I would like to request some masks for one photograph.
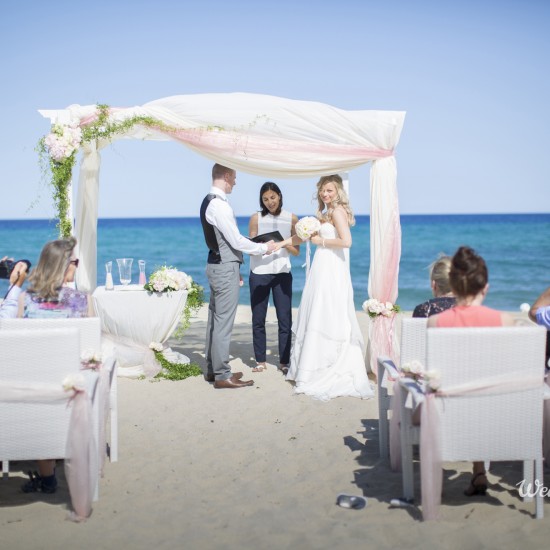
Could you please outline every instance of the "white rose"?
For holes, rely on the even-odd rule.
[[[84,377],[80,374],[70,374],[63,380],[62,385],[64,391],[69,391],[73,390],[78,391],[83,391],[85,383]]]

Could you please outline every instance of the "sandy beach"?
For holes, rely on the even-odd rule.
[[[233,371],[242,370],[247,378],[255,378],[256,386],[235,391],[215,389],[200,376],[179,382],[119,379],[119,462],[106,464],[99,498],[88,521],[80,525],[65,521],[68,494],[61,466],[58,470],[61,485],[56,495],[24,494],[18,490],[31,463],[13,463],[10,478],[1,480],[0,501],[1,548],[10,549],[57,549],[62,547],[88,549],[211,549],[234,548],[258,549],[401,548],[545,548],[550,534],[550,506],[545,498],[545,520],[534,520],[534,503],[522,503],[515,484],[522,480],[521,463],[499,463],[491,467],[489,496],[468,498],[462,492],[470,478],[470,463],[446,464],[440,521],[422,523],[419,508],[391,509],[390,500],[401,495],[401,475],[390,470],[388,462],[378,457],[377,399],[339,398],[326,403],[297,395],[273,365],[264,373],[253,373],[250,314],[248,307],[240,305],[232,342]],[[202,364],[206,312],[204,308],[180,342],[170,342],[173,348]],[[369,504],[362,510],[342,509],[334,503],[339,492],[366,496]],[[268,318],[268,348],[275,354],[277,325],[271,309]],[[366,336],[367,318],[363,312],[357,314]]]

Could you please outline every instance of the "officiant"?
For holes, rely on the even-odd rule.
[[[252,372],[261,372],[266,369],[266,332],[265,323],[270,294],[272,294],[278,322],[279,369],[286,375],[290,357],[292,317],[292,280],[290,254],[296,257],[299,253],[299,246],[291,244],[268,256],[251,256],[249,281],[252,316],[253,343],[256,365]],[[249,237],[258,240],[274,239],[279,241],[290,237],[295,234],[295,225],[298,220],[296,215],[283,209],[283,195],[277,183],[267,182],[262,185],[259,195],[260,210],[252,215],[249,222]]]

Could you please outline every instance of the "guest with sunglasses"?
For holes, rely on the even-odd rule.
[[[42,249],[38,263],[29,275],[27,291],[21,294],[19,300],[19,317],[30,318],[77,318],[94,316],[93,308],[88,295],[73,288],[75,272],[80,261],[75,255],[75,248],[78,241],[73,237],[48,242]],[[27,493],[40,491],[47,494],[55,493],[57,488],[57,481],[55,473],[55,460],[37,460],[38,473],[22,486],[22,491]]]
[[[18,316],[26,318],[69,318],[95,316],[89,295],[74,288],[74,280],[79,261],[75,254],[75,248],[78,241],[73,237],[48,242],[43,248],[37,265],[31,272],[28,278],[27,291],[20,295]]]

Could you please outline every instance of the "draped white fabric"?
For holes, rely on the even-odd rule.
[[[121,122],[135,116],[149,116],[161,121],[165,126],[153,129],[145,126],[136,125],[124,135],[117,135],[113,139],[146,139],[178,141],[203,156],[239,171],[275,178],[304,178],[348,171],[368,162],[373,162],[371,173],[371,258],[369,295],[382,301],[396,301],[400,246],[400,233],[396,181],[396,166],[393,154],[401,133],[406,112],[369,110],[346,111],[322,103],[245,93],[203,94],[174,96],[150,102],[140,107],[110,109],[110,118]],[[81,267],[78,274],[79,289],[91,291],[96,287],[96,237],[99,160],[98,150],[106,144],[101,143],[97,148],[84,148],[81,169],[81,185],[85,185],[85,191],[78,190],[76,236],[80,244]],[[39,111],[52,121],[78,119],[83,127],[96,119],[96,106],[72,105],[63,111]]]

